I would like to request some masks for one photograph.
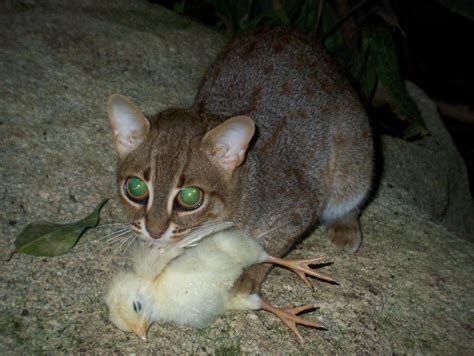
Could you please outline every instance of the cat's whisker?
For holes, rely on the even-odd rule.
[[[228,228],[234,225],[231,221],[220,221],[200,225],[190,229],[186,230],[178,236],[184,236],[178,243],[178,247],[187,248],[192,247],[199,243],[201,240],[209,235]]]
[[[123,228],[122,228],[115,230],[104,236],[100,237],[97,241],[102,241],[106,239],[111,236],[119,234],[126,231],[130,231],[130,227],[125,227]]]
[[[130,229],[132,227],[130,225],[126,226],[119,226],[111,229],[115,229],[112,232],[112,233],[120,230],[126,229]]]
[[[125,247],[127,243],[129,243],[131,237],[132,241],[133,241],[134,238],[131,233],[130,235],[127,235],[126,238],[124,238],[122,242],[116,249],[115,254],[119,253],[121,250],[124,245]]]
[[[128,239],[130,235],[125,234],[121,236],[121,239],[112,240],[111,242],[102,244],[99,249],[100,251],[104,251],[110,249],[115,248],[116,245],[120,243],[121,244],[120,247],[124,242],[128,241]],[[131,234],[131,232],[129,232],[127,233]]]
[[[128,236],[126,233],[119,238],[113,240],[109,242],[102,245],[100,246],[103,247],[108,246],[112,248],[114,248],[119,244],[123,243],[128,237]]]
[[[106,223],[102,223],[98,226],[104,226],[119,225],[126,225],[131,223],[127,221],[123,221],[125,222],[120,222]]]
[[[102,245],[107,245],[111,244],[112,241],[117,239],[129,233],[131,233],[131,230],[127,229],[126,231],[123,231],[111,237],[107,240],[103,242],[102,241]],[[116,240],[118,241],[120,240]]]
[[[281,226],[277,226],[266,231],[255,237],[256,240],[257,238],[257,240],[270,233],[274,232],[274,231],[279,229],[283,227],[283,225],[279,225]]]
[[[96,228],[102,228],[100,229],[110,228],[125,227],[130,225],[130,223],[118,223],[114,224],[102,224],[97,226]]]
[[[99,246],[112,245],[122,241],[122,238],[128,234],[129,232],[130,231],[125,231],[118,235],[114,236],[113,236],[108,239],[104,241],[100,242]]]
[[[224,221],[208,221],[203,223],[202,223],[194,226],[190,228],[201,227],[205,227],[221,223],[222,222]]]
[[[96,228],[101,229],[115,229],[129,226],[132,224],[128,223],[112,223],[110,224],[101,224],[96,227]]]
[[[121,242],[128,237],[131,232],[132,231],[127,231],[122,234],[118,236],[117,235],[114,239],[110,239],[108,244],[112,245],[117,244]]]
[[[131,236],[130,243],[129,242],[124,250],[124,253],[126,253],[130,247],[136,240],[136,236]]]
[[[234,222],[229,220],[230,221],[214,221],[208,222],[190,227],[184,230],[188,232],[194,231],[200,229],[209,228],[213,226],[226,223],[230,223],[235,224]]]

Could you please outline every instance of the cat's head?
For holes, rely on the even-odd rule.
[[[243,163],[249,143],[255,132],[254,122],[248,116],[237,116],[213,125],[213,120],[199,116],[193,110],[179,109],[169,109],[150,119],[146,118],[134,104],[124,97],[114,93],[108,100],[108,111],[113,133],[113,142],[119,157],[117,172],[118,194],[123,205],[129,213],[133,230],[144,240],[164,245],[180,240],[192,231],[203,228],[215,223],[225,222],[228,217],[229,195],[236,183],[238,167]]]

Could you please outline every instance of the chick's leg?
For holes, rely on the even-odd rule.
[[[313,304],[307,304],[302,306],[296,307],[289,305],[287,307],[281,308],[275,307],[268,303],[262,298],[260,300],[260,308],[268,311],[276,315],[291,329],[298,339],[300,343],[304,343],[303,338],[299,332],[296,325],[298,324],[303,325],[314,328],[325,329],[323,326],[315,322],[305,319],[296,315],[300,313],[314,308]]]
[[[314,288],[310,282],[307,277],[307,275],[314,277],[321,280],[333,283],[337,283],[333,278],[325,274],[320,273],[309,267],[311,265],[318,265],[326,263],[326,257],[320,257],[311,259],[295,260],[289,260],[267,255],[261,263],[270,263],[279,265],[287,268],[291,270],[299,276],[309,288]]]
[[[276,315],[294,332],[300,343],[304,343],[303,337],[302,337],[297,328],[297,324],[320,329],[325,329],[325,327],[313,321],[307,320],[297,315],[300,313],[314,308],[313,304],[308,304],[298,307],[293,307],[291,304],[283,308],[279,308],[272,305],[265,301],[265,299],[258,294],[250,294],[239,292],[231,293],[230,297],[226,305],[226,310],[255,310],[260,309],[268,311]]]

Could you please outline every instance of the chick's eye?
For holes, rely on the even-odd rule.
[[[133,200],[137,202],[139,202],[145,200],[148,196],[148,189],[146,183],[141,179],[137,177],[131,177],[126,180],[125,185],[125,189],[128,197]]]
[[[133,308],[136,313],[140,312],[142,310],[142,306],[141,302],[137,301],[133,301]]]
[[[198,208],[202,203],[203,198],[203,194],[202,190],[197,187],[193,186],[182,187],[181,189],[176,197],[176,201],[179,207],[188,210],[192,210]]]

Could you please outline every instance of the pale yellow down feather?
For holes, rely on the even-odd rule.
[[[146,322],[147,326],[156,321],[172,322],[179,325],[187,325],[199,328],[206,326],[225,311],[231,309],[259,309],[261,299],[256,295],[231,295],[230,291],[235,281],[246,267],[264,261],[268,255],[255,239],[250,238],[238,229],[234,228],[216,232],[205,238],[194,247],[188,248],[174,246],[170,249],[162,250],[141,244],[132,254],[132,262],[133,272],[123,273],[116,277],[110,285],[106,300],[110,313],[110,320],[118,327],[126,331],[133,331],[138,328],[140,323]],[[141,304],[142,310],[138,314],[133,307],[134,302]]]

